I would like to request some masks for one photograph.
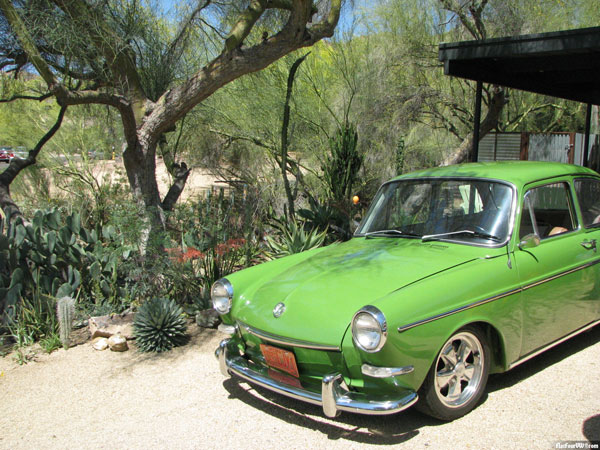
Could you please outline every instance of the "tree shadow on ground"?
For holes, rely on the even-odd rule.
[[[323,433],[331,440],[343,439],[359,443],[375,445],[397,445],[408,441],[419,434],[419,427],[437,425],[443,423],[423,415],[412,409],[393,415],[373,416],[345,413],[334,419],[327,418],[323,415],[321,407],[295,400],[254,385],[247,389],[245,384],[240,384],[237,379],[228,379],[223,382],[224,387],[229,393],[229,398],[237,399],[258,410],[291,424],[314,430]]]
[[[229,398],[235,398],[254,408],[288,423],[311,429],[326,434],[330,440],[343,439],[360,443],[375,445],[396,445],[409,441],[420,433],[420,428],[443,425],[445,423],[419,413],[414,407],[398,414],[379,416],[372,416],[348,413],[343,413],[335,419],[329,419],[323,416],[322,409],[318,406],[295,400],[260,387],[244,383],[240,385],[240,380],[230,378],[223,382],[223,386],[229,393]],[[595,328],[550,350],[506,373],[492,376],[488,383],[488,387],[480,403],[484,403],[488,397],[486,393],[508,388],[553,365],[567,357],[575,354],[590,346],[600,342],[600,326]],[[600,416],[593,416],[584,423],[584,435],[590,440],[598,440],[600,435]]]

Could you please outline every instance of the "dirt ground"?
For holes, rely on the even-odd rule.
[[[491,376],[483,403],[467,416],[450,423],[441,423],[412,410],[389,416],[364,416],[344,413],[335,420],[324,417],[319,407],[299,402],[225,378],[220,373],[213,352],[223,335],[214,330],[200,330],[194,327],[191,344],[164,354],[142,354],[134,350],[123,353],[94,351],[88,343],[69,349],[38,355],[35,361],[19,367],[11,355],[0,359],[0,449],[146,449],[150,448],[188,449],[245,448],[253,449],[306,448],[377,448],[385,444],[400,448],[441,448],[445,449],[556,448],[556,441],[583,441],[600,439],[600,327],[591,330],[502,375]]]
[[[184,189],[181,196],[181,201],[205,196],[207,190],[211,188],[216,188],[227,187],[226,183],[219,183],[216,177],[207,170],[200,168],[192,168]],[[101,181],[105,176],[109,176],[113,182],[119,180],[126,184],[126,176],[124,167],[122,161],[106,160],[100,160],[96,162],[93,172],[97,179]],[[163,198],[166,194],[172,182],[162,159],[158,159],[156,169],[156,177],[160,192]]]

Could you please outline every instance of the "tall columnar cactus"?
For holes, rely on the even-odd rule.
[[[75,307],[75,299],[68,297],[63,297],[57,300],[57,316],[59,324],[59,336],[64,348],[68,349],[70,345],[70,337],[72,326]]]
[[[358,172],[362,166],[364,161],[364,155],[360,150],[358,146],[358,134],[355,126],[351,122],[346,122],[329,141],[331,156],[325,162],[322,167],[323,173],[323,178],[329,190],[333,200],[340,205],[349,203],[353,193],[352,189],[358,177]]]

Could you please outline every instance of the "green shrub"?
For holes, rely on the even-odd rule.
[[[145,352],[160,352],[167,351],[176,346],[184,345],[188,340],[186,322],[181,308],[172,300],[161,298],[155,298],[147,301],[141,305],[135,317],[133,325],[135,338],[140,351]]]
[[[259,253],[259,244],[255,236],[262,234],[262,224],[257,221],[252,208],[252,199],[247,189],[233,190],[226,196],[224,190],[220,189],[217,193],[211,191],[206,199],[201,200],[191,208],[179,208],[179,226],[181,230],[180,244],[176,250],[178,254],[171,255],[175,267],[180,267],[182,276],[186,272],[196,277],[196,283],[192,283],[193,279],[185,278],[181,280],[180,286],[193,288],[199,294],[195,284],[199,281],[205,296],[202,300],[208,306],[208,292],[215,281],[234,271],[253,264]],[[182,299],[181,295],[168,294],[172,298]],[[189,303],[195,301],[191,297]]]
[[[309,208],[299,209],[297,213],[301,218],[306,220],[304,225],[304,229],[316,229],[320,231],[326,231],[327,235],[325,242],[327,244],[337,241],[345,241],[351,238],[352,235],[349,228],[349,217],[341,210],[329,204],[321,204],[316,200],[309,198]]]
[[[83,227],[78,213],[73,213],[64,218],[56,208],[45,211],[37,211],[30,224],[21,220],[8,221],[5,234],[0,234],[0,325],[15,328],[15,322],[20,321],[33,328],[25,333],[40,338],[44,335],[35,328],[48,327],[39,321],[48,322],[47,315],[38,312],[47,310],[45,297],[51,298],[54,310],[56,298],[67,296],[77,299],[78,306],[85,308],[90,304],[101,305],[108,302],[115,311],[124,310],[129,305],[123,305],[122,300],[128,298],[124,290],[125,278],[119,269],[129,257],[132,249],[124,244],[122,236],[111,226],[103,226],[99,234],[96,230],[89,231]],[[55,312],[51,320],[55,323]]]
[[[54,334],[40,340],[39,343],[41,348],[47,353],[51,353],[55,350],[59,349],[63,345],[59,336]]]
[[[278,231],[278,235],[276,238],[269,236],[266,237],[270,250],[267,254],[273,258],[277,258],[297,253],[319,247],[323,244],[327,235],[327,230],[320,232],[316,229],[305,232],[303,224],[293,220],[278,220],[273,224]]]

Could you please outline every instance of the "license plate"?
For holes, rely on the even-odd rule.
[[[265,358],[266,362],[269,366],[286,372],[295,377],[300,377],[296,363],[295,356],[292,352],[275,347],[263,344],[261,344],[260,347],[262,353]]]

